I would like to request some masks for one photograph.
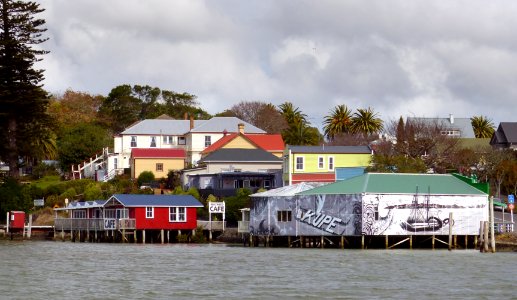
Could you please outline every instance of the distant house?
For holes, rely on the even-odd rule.
[[[363,173],[364,169],[370,165],[372,154],[372,150],[367,146],[287,146],[284,152],[283,173],[283,179],[284,185],[289,185],[304,182],[332,182],[336,181],[336,170],[339,169],[343,170],[339,173],[344,177],[338,179],[345,179],[347,173],[357,175]]]
[[[133,149],[169,149],[180,148],[185,150],[187,164],[196,166],[201,156],[202,151],[226,135],[237,133],[240,124],[246,127],[246,131],[251,134],[267,134],[263,130],[235,117],[215,117],[209,120],[194,120],[193,118],[181,120],[176,120],[164,117],[154,119],[148,119],[140,121],[130,126],[114,137],[114,148],[111,153],[108,148],[103,149],[103,153],[78,166],[72,166],[73,178],[93,178],[97,177],[99,181],[106,181],[123,172],[130,167],[131,154]]]
[[[202,195],[212,194],[216,196],[227,196],[234,195],[236,190],[240,188],[247,188],[254,192],[261,188],[268,189],[276,187],[281,185],[281,181],[282,159],[262,149],[249,149],[224,148],[211,152],[199,161],[205,167],[188,170],[184,170],[183,177],[189,187],[196,187]]]
[[[442,130],[441,134],[447,136],[459,138],[476,138],[472,127],[470,118],[457,118],[451,113],[448,118],[436,118],[414,117],[408,117],[406,123],[414,122],[419,123],[423,125],[440,126]]]
[[[102,240],[143,241],[156,241],[160,238],[168,242],[174,237],[183,233],[190,234],[197,228],[197,216],[196,209],[203,206],[200,202],[190,195],[150,195],[116,194],[105,200],[99,201],[73,202],[63,208],[58,208],[54,210],[70,212],[68,219],[56,215],[55,222],[55,231],[66,231],[81,237]]]
[[[490,145],[494,148],[503,149],[517,149],[517,122],[501,122],[496,130],[492,136],[490,141]]]
[[[179,171],[185,167],[186,161],[185,150],[180,148],[174,149],[175,148],[166,149],[168,148],[146,149],[136,148],[132,149],[131,158],[131,178],[137,178],[143,171],[150,171],[154,174],[155,178],[163,178],[167,177],[168,171],[173,170]]]

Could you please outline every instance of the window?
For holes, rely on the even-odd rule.
[[[186,138],[182,136],[178,137],[178,145],[186,145]]]
[[[318,169],[323,169],[324,167],[324,157],[320,156],[318,158]]]
[[[129,146],[133,147],[137,147],[137,136],[131,136],[131,145]]]
[[[441,130],[441,135],[452,136],[460,136],[461,134],[462,133],[458,130],[443,130],[442,132]]]
[[[270,188],[271,186],[271,184],[270,180],[264,180],[263,184],[264,182],[264,188]]]
[[[163,172],[163,163],[156,163],[156,171],[159,172]]]
[[[121,209],[116,209],[116,219],[128,219],[129,217],[129,213],[127,208],[123,208]]]
[[[211,136],[205,136],[205,147],[209,147],[211,144]]]
[[[304,168],[304,157],[296,157],[296,168],[294,169],[299,170],[303,170]]]
[[[328,169],[330,170],[334,170],[334,157],[328,157]]]
[[[115,210],[113,209],[105,209],[104,212],[104,218],[110,219],[111,218],[115,218]]]
[[[86,211],[84,210],[74,210],[73,213],[73,218],[78,218],[82,219],[86,218]]]
[[[184,207],[170,207],[169,210],[169,221],[172,222],[185,222],[186,220],[186,208]]]
[[[236,189],[240,188],[244,188],[244,180],[235,180],[234,183],[234,188]]]
[[[292,219],[291,215],[291,211],[287,210],[282,211],[280,210],[278,211],[277,212],[277,221],[280,222],[290,222]]]
[[[146,207],[146,218],[154,218],[154,207]]]
[[[152,136],[151,139],[150,147],[156,147],[156,137],[154,136]]]
[[[173,136],[163,136],[163,144],[169,144],[167,145],[173,144]]]

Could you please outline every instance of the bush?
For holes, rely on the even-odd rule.
[[[148,183],[154,181],[155,179],[155,178],[154,174],[150,171],[144,171],[138,176],[137,181],[139,187],[143,185],[144,183]]]

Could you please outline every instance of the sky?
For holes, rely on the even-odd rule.
[[[313,126],[322,127],[323,120],[338,105],[343,104],[353,111],[370,107],[386,122],[408,117],[459,117],[486,116],[495,123],[516,121],[517,77],[517,1],[491,1],[481,0],[451,1],[392,0],[388,1],[266,0],[233,1],[171,0],[35,0],[46,10],[38,16],[46,20],[48,41],[39,46],[50,51],[36,67],[45,70],[44,89],[56,95],[68,89],[107,96],[114,87],[124,84],[148,85],[181,93],[186,92],[196,95],[201,108],[214,115],[242,101],[260,101],[277,105],[289,101],[305,113]]]

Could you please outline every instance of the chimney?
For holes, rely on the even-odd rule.
[[[239,123],[238,126],[238,130],[240,134],[244,134],[244,123]]]
[[[223,136],[226,136],[228,132],[227,131],[225,128],[223,131]]]
[[[452,114],[449,115],[450,123],[453,124],[454,124],[454,115]]]
[[[190,118],[190,129],[191,131],[194,127],[194,118],[192,115]]]

